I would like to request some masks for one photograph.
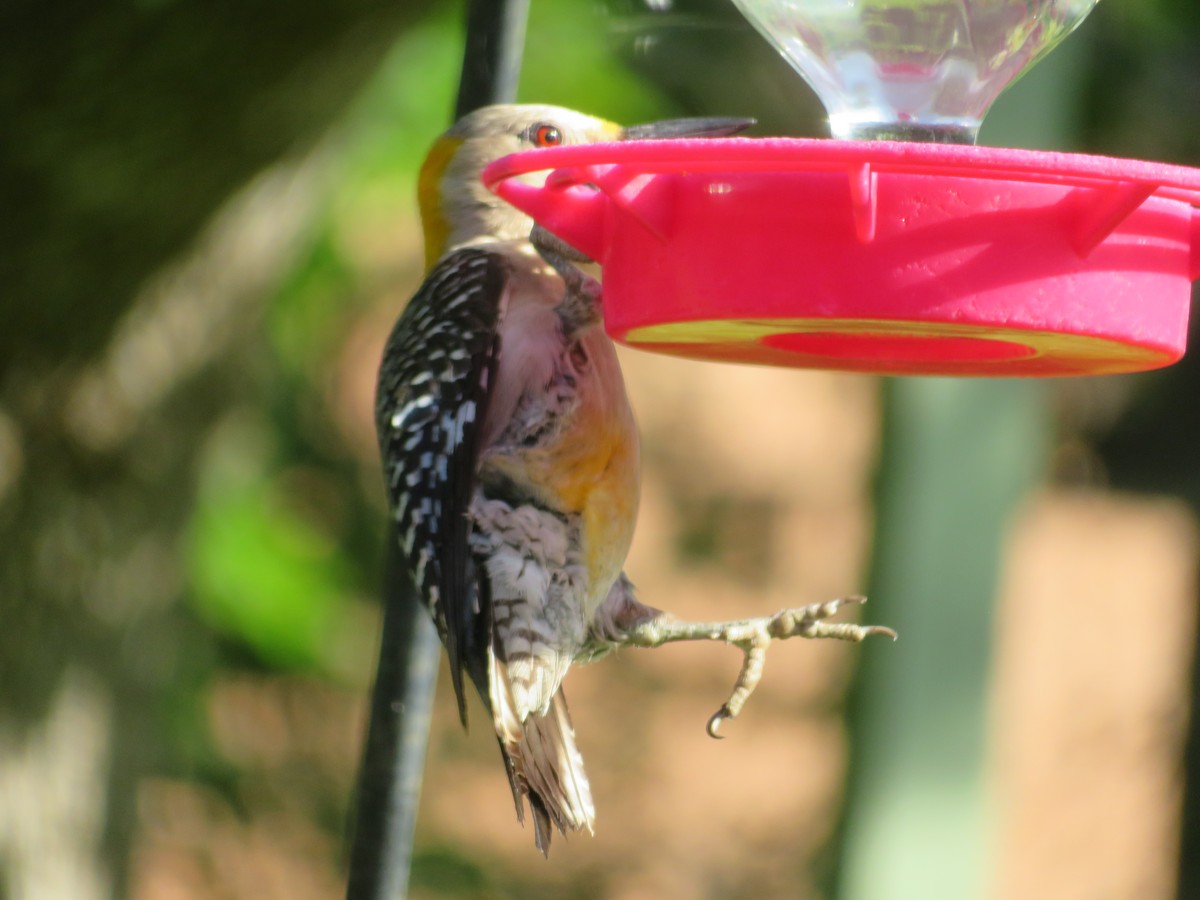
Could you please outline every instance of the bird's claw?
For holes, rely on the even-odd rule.
[[[727,624],[724,639],[741,647],[745,655],[742,668],[729,698],[706,723],[706,731],[713,739],[723,739],[718,730],[724,720],[736,718],[761,680],[767,649],[772,641],[798,636],[808,638],[831,638],[860,642],[873,635],[885,635],[894,640],[899,636],[894,630],[885,626],[863,625],[852,623],[829,623],[824,621],[837,613],[843,605],[866,603],[866,597],[853,595],[795,609],[785,609],[772,616]]]
[[[735,717],[729,710],[727,705],[723,705],[720,709],[710,717],[706,725],[706,731],[709,736],[716,740],[723,740],[725,736],[718,733],[721,723],[727,719]]]
[[[577,264],[593,262],[587,256],[579,252],[542,226],[535,225],[531,234],[531,242],[542,257],[562,278],[566,287],[566,294],[559,312],[564,324],[565,333],[570,335],[599,322],[602,316],[602,289],[599,282],[584,272]]]
[[[737,717],[761,679],[767,650],[773,641],[797,637],[813,639],[826,638],[860,642],[871,636],[882,635],[897,639],[896,631],[885,626],[826,622],[844,606],[864,604],[866,597],[853,595],[803,607],[783,610],[773,615],[725,622],[687,622],[678,620],[669,614],[641,605],[629,594],[618,611],[636,614],[613,616],[596,640],[609,649],[618,646],[635,646],[653,648],[679,641],[717,640],[738,646],[744,653],[743,664],[729,698],[707,721],[706,732],[714,739],[723,738],[719,731],[721,723]]]
[[[553,258],[552,264],[557,268],[561,262],[569,261],[575,263],[592,263],[592,259],[550,231],[541,224],[535,223],[530,233],[530,241],[540,254],[549,261]]]

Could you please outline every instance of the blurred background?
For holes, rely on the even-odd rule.
[[[460,5],[430,0],[37,2],[9,0],[0,13],[0,899],[336,898],[343,890],[348,816],[376,653],[385,515],[370,406],[384,336],[422,276],[415,171],[453,109],[464,32]],[[869,620],[897,626],[902,640],[846,647],[790,642],[772,651],[764,684],[721,743],[702,732],[739,667],[739,653],[717,645],[631,651],[571,674],[567,688],[598,806],[597,835],[559,842],[546,863],[517,824],[490,735],[461,732],[448,695],[438,700],[415,851],[414,897],[1168,898],[1200,896],[1200,748],[1194,724],[1200,420],[1187,412],[1200,387],[1196,355],[1159,374],[1042,383],[897,380],[700,364],[625,352],[622,359],[645,436],[644,503],[629,570],[648,602],[696,619],[747,615],[867,590]],[[520,98],[568,105],[627,122],[684,114],[753,115],[760,134],[822,135],[821,111],[804,85],[725,1],[533,0]],[[997,102],[980,141],[1200,164],[1200,7],[1188,0],[1105,0],[1072,38]]]

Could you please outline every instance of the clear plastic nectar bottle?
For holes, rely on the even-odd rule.
[[[973,144],[985,113],[1000,93],[1075,28],[1095,5],[1098,0],[733,0],[742,13],[776,47],[817,93],[829,116],[832,137],[861,140],[883,139]]]

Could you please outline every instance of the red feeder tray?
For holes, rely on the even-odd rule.
[[[511,155],[490,165],[482,175],[489,188],[604,266],[605,326],[612,337],[631,346],[694,358],[892,374],[1039,376],[1119,373],[1160,367],[1178,360],[1184,352],[1192,280],[1200,277],[1200,169],[1071,154],[936,144],[733,138],[630,142],[557,147]]]

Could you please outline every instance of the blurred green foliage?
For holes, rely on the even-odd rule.
[[[189,580],[196,611],[216,632],[254,652],[265,665],[348,675],[358,685],[366,684],[370,654],[359,651],[349,670],[337,654],[345,648],[336,633],[363,622],[354,612],[377,588],[379,528],[377,498],[362,497],[360,472],[346,458],[346,448],[329,435],[329,384],[347,333],[380,291],[396,290],[395,279],[412,281],[412,266],[393,272],[368,272],[355,256],[353,228],[365,221],[390,229],[414,204],[416,171],[428,145],[445,125],[459,62],[459,22],[451,10],[443,9],[404,32],[366,88],[326,139],[336,157],[337,176],[322,203],[309,248],[283,280],[267,308],[265,355],[255,417],[282,440],[253,471],[234,478],[225,470],[232,455],[243,469],[248,453],[242,428],[219,433],[198,474],[202,488],[189,532]],[[303,491],[322,481],[324,493],[358,501],[358,515],[315,518],[312,504],[287,492],[288,486]],[[299,467],[311,477],[288,485],[280,483],[284,475]],[[415,83],[426,83],[428,90],[412,91]]]
[[[215,630],[241,638],[270,665],[280,667],[310,667],[327,671],[335,667],[326,663],[337,615],[343,610],[349,583],[347,561],[336,553],[337,548],[300,516],[290,515],[268,487],[258,482],[249,488],[201,498],[193,517],[190,577],[198,612]]]
[[[0,278],[10,296],[36,302],[7,303],[0,312],[0,369],[17,359],[61,359],[98,350],[121,309],[153,268],[183,251],[218,203],[241,181],[319,135],[375,67],[395,35],[432,5],[428,0],[386,4],[373,0],[290,4],[286,9],[263,3],[229,0],[102,4],[75,0],[47,5],[28,0],[13,0],[0,11],[0,54],[7,74],[0,82],[5,136],[0,146],[6,216],[0,217]]]

